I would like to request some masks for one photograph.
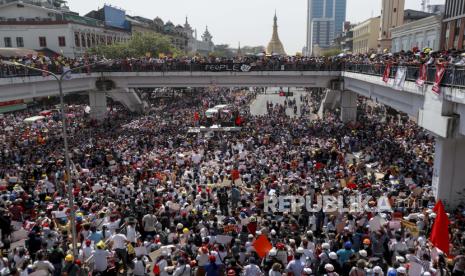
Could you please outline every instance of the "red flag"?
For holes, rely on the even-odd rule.
[[[417,80],[416,79],[416,84],[421,87],[423,86],[427,79],[427,64],[425,63],[426,64],[421,64],[419,70],[419,76]]]
[[[48,71],[48,65],[47,64],[43,64],[42,66],[42,70]],[[49,74],[46,72],[42,72],[42,76],[45,77],[47,77]]]
[[[442,80],[446,70],[446,63],[440,63],[436,65],[436,67],[435,82],[432,89],[433,92],[438,95],[440,94],[440,84]]]
[[[233,181],[234,181],[240,178],[240,173],[237,169],[233,169],[231,172],[231,177]]]
[[[391,64],[389,63],[387,63],[386,66],[383,76],[383,81],[386,83],[388,83],[390,76]]]
[[[239,116],[238,115],[235,121],[235,125],[237,126],[241,126],[243,121],[242,122],[242,118]]]
[[[261,235],[254,241],[253,245],[255,249],[256,252],[260,258],[264,258],[268,252],[272,249],[272,245],[269,241],[265,235]]]
[[[442,251],[447,255],[449,254],[449,226],[450,222],[447,215],[443,204],[440,199],[436,204],[433,210],[436,214],[436,218],[431,232],[430,239],[431,243],[436,247]]]
[[[199,113],[197,112],[195,112],[194,115],[194,119],[195,121],[199,121],[200,117]]]

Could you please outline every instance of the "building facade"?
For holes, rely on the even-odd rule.
[[[346,0],[308,0],[307,15],[307,32],[305,54],[309,56],[313,54],[313,48],[317,45],[321,48],[331,47],[333,40],[343,32],[343,25],[346,19]]]
[[[352,52],[355,54],[361,54],[377,52],[378,48],[378,33],[380,22],[380,16],[371,18],[357,25],[352,29],[353,35],[353,48]]]
[[[127,41],[131,36],[130,31],[105,26],[105,24],[101,21],[86,17],[82,17],[65,9],[55,9],[51,7],[42,5],[35,1],[31,2],[23,1],[11,1],[0,6],[0,47],[9,47],[26,48],[48,53],[52,52],[73,58],[84,55],[88,48],[103,44],[105,45]]]
[[[382,0],[382,4],[381,17],[379,29],[379,45],[378,45],[380,49],[391,49],[391,29],[400,26],[404,23],[404,16],[405,0]]]
[[[464,50],[465,48],[465,1],[461,0],[446,0],[444,17],[442,25],[442,29],[441,46],[442,49],[452,49],[452,48]]]
[[[411,22],[395,28],[391,29],[392,37],[392,52],[408,51],[416,47],[422,49],[428,47],[434,50],[438,50],[440,45],[442,19],[442,15],[435,15],[426,18]]]

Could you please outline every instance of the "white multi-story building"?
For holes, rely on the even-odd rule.
[[[12,47],[33,49],[39,51],[49,52],[51,51],[72,58],[83,55],[88,48],[98,45],[105,44],[105,45],[127,41],[131,36],[130,31],[111,27],[106,27],[104,22],[87,17],[83,17],[71,12],[66,8],[55,8],[46,1],[6,1],[4,0],[0,2],[0,47]]]
[[[391,28],[392,40],[392,52],[407,51],[417,47],[420,49],[427,47],[438,50],[440,46],[441,29],[442,19],[442,15],[435,15],[426,18],[410,22],[395,28]]]

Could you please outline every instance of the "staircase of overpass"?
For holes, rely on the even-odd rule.
[[[450,205],[458,204],[465,189],[465,105],[465,70],[457,68],[448,69],[445,74],[439,94],[431,92],[436,73],[434,68],[428,68],[426,83],[420,87],[415,82],[419,74],[418,67],[407,67],[405,84],[400,88],[394,89],[394,78],[397,68],[392,66],[388,83],[381,80],[385,69],[383,65],[360,64],[316,65],[288,65],[271,68],[259,68],[244,64],[205,64],[197,66],[187,66],[172,68],[139,68],[128,70],[124,68],[100,68],[89,74],[72,74],[71,79],[64,81],[64,94],[88,91],[93,118],[101,119],[105,117],[107,95],[121,102],[132,111],[142,112],[143,104],[134,89],[141,88],[172,87],[312,87],[327,88],[320,115],[325,107],[340,107],[342,122],[356,121],[357,115],[357,96],[361,95],[405,113],[416,119],[418,125],[436,135],[435,158],[432,187],[436,197],[441,199]],[[34,74],[22,75],[5,75],[0,72],[0,101],[5,101],[58,95],[58,85],[52,78]]]

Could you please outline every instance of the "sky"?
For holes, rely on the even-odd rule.
[[[278,19],[279,35],[287,53],[292,54],[301,51],[306,39],[306,18],[307,0],[68,0],[68,4],[71,10],[78,12],[83,15],[92,10],[102,7],[107,4],[124,9],[128,15],[137,15],[152,19],[158,16],[165,21],[169,20],[175,24],[184,24],[186,15],[191,26],[197,29],[199,38],[204,31],[207,25],[215,44],[227,44],[236,49],[239,42],[243,45],[256,46],[261,45],[266,46],[271,38],[274,13],[276,9]],[[361,22],[371,17],[380,15],[381,0],[347,0],[347,20],[353,22]],[[406,9],[421,9],[420,0],[406,0]],[[445,0],[430,0],[431,4],[444,4]]]

